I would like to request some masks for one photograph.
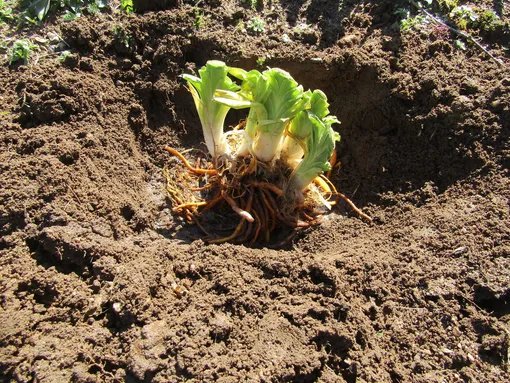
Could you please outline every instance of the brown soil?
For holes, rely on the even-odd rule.
[[[0,160],[2,183],[0,190],[0,377],[5,381],[34,382],[155,382],[202,381],[239,382],[509,382],[510,312],[510,143],[510,79],[507,32],[484,36],[482,41],[505,65],[499,66],[475,47],[457,51],[451,36],[426,30],[401,32],[395,27],[397,2],[383,1],[275,1],[253,10],[233,0],[207,0],[200,3],[205,15],[199,29],[195,7],[175,1],[134,1],[145,12],[127,16],[116,13],[82,17],[70,23],[49,22],[40,33],[57,30],[75,53],[61,64],[50,55],[26,66],[1,67]],[[261,62],[288,70],[305,87],[324,90],[332,104],[331,111],[341,119],[339,153],[342,165],[333,182],[375,221],[365,224],[344,206],[330,214],[324,224],[301,234],[288,248],[277,250],[231,245],[208,245],[196,238],[200,233],[172,216],[164,191],[163,164],[177,164],[162,149],[165,144],[182,149],[201,146],[201,130],[192,99],[178,76],[202,66],[210,58],[252,70]],[[269,28],[260,37],[243,33],[237,24],[257,14],[265,18]],[[234,124],[243,114],[232,114],[229,123]],[[509,9],[505,4],[503,19],[508,23]]]

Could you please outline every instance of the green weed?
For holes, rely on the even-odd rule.
[[[193,23],[194,28],[199,29],[203,26],[205,19],[204,13],[200,8],[196,7],[195,9],[194,7],[194,13],[195,19]]]
[[[412,16],[410,10],[403,8],[398,8],[394,13],[400,21],[395,24],[400,30],[404,32],[414,30],[420,30],[424,25],[428,24],[428,20],[424,16],[420,15]]]
[[[464,30],[471,26],[476,22],[479,17],[470,6],[465,5],[461,5],[454,8],[449,14],[449,18],[451,22],[455,24],[457,28]]]
[[[466,45],[462,40],[456,39],[454,42],[454,46],[458,49],[466,51],[464,50],[468,49],[466,47]]]
[[[67,58],[71,57],[74,54],[71,51],[67,50],[62,52],[61,52],[57,58],[57,61],[61,63],[63,63],[65,62]]]
[[[266,58],[264,57],[261,57],[257,58],[256,62],[257,66],[262,67],[266,62]]]
[[[9,59],[9,65],[11,65],[19,60],[23,60],[24,64],[27,64],[35,51],[38,50],[38,46],[31,41],[27,39],[20,39],[22,40],[17,40],[13,43],[12,47],[8,49],[7,55]]]
[[[133,5],[133,1],[131,0],[121,0],[120,5],[121,9],[128,14],[133,13],[134,10]]]
[[[126,30],[124,26],[120,24],[115,24],[112,30],[115,44],[117,45],[119,49],[126,53],[132,51],[135,46],[135,42],[133,36]]]
[[[458,6],[458,0],[438,0],[437,2],[439,6],[440,9],[444,12],[449,12],[451,11]]]
[[[34,20],[43,21],[49,13],[54,14],[63,11],[65,12],[64,16],[64,20],[69,21],[81,16],[85,10],[88,14],[95,14],[108,7],[108,0],[25,0],[23,4],[25,8],[25,17],[30,23]]]
[[[81,14],[79,13],[75,13],[69,10],[65,11],[65,12],[63,16],[63,20],[67,22],[73,21],[74,20],[81,16]]]
[[[486,10],[481,13],[480,17],[476,20],[476,27],[486,32],[491,32],[499,28],[504,26],[503,22],[495,12],[491,10]]]
[[[312,24],[300,23],[293,28],[293,33],[299,35],[308,32],[312,30]]]
[[[13,1],[6,1],[0,0],[0,21],[7,22],[11,21],[14,19],[13,8]]]
[[[253,34],[259,34],[264,32],[266,27],[266,24],[264,20],[257,16],[255,16],[247,22],[246,27],[247,30]]]
[[[420,15],[416,15],[418,16],[411,17],[401,20],[400,25],[400,29],[403,31],[416,30],[420,30],[424,25],[428,24],[428,20],[424,17]]]

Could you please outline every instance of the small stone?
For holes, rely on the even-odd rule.
[[[460,255],[468,252],[468,249],[465,247],[459,247],[454,250],[453,250],[452,254],[455,255]]]
[[[175,294],[180,298],[184,297],[185,296],[189,293],[188,289],[182,285],[178,285],[177,283],[173,282],[171,285],[171,287]]]
[[[112,308],[114,312],[119,313],[122,309],[122,304],[119,302],[115,302],[114,304],[113,302]]]
[[[342,367],[347,368],[352,365],[352,360],[349,358],[345,358],[345,359],[341,361],[341,363]]]
[[[490,103],[490,107],[496,112],[501,112],[503,109],[503,105],[499,99],[496,99]]]

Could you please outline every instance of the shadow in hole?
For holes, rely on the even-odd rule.
[[[152,154],[153,158],[160,158],[164,163],[163,149],[164,145],[200,148],[205,148],[202,144],[204,140],[200,121],[198,117],[193,99],[186,86],[186,82],[179,76],[183,73],[194,73],[209,60],[216,59],[225,60],[221,53],[224,49],[215,41],[207,38],[203,40],[193,37],[190,43],[178,40],[174,41],[172,50],[162,50],[154,57],[150,71],[143,76],[144,84],[134,88],[143,106],[143,110],[135,110],[130,125],[144,150]],[[225,124],[234,126],[247,114],[242,111],[230,111]],[[151,41],[155,48],[159,46],[158,41]],[[136,116],[141,114],[146,116],[145,120]],[[178,57],[174,55],[176,51],[180,52]]]
[[[419,102],[415,104],[392,95],[391,84],[380,82],[380,68],[370,63],[358,65],[351,57],[340,58],[328,65],[312,62],[292,62],[275,60],[275,64],[291,72],[294,78],[306,88],[321,89],[329,96],[331,112],[341,120],[341,125],[335,125],[342,138],[337,148],[341,165],[333,174],[333,180],[338,190],[350,197],[355,193],[355,202],[361,206],[367,202],[383,203],[378,196],[387,192],[416,193],[416,203],[420,204],[430,197],[430,192],[442,193],[448,186],[468,176],[483,165],[483,161],[474,152],[468,155],[458,147],[475,142],[476,138],[470,129],[463,129],[460,134],[452,128],[463,122],[463,116],[452,113],[442,116],[434,116],[419,124],[411,120],[414,107],[425,109],[433,107],[425,94],[417,93]],[[425,190],[428,184],[433,186],[430,191]]]
[[[474,296],[473,300],[478,306],[486,311],[492,316],[499,318],[503,317],[510,314],[510,289],[508,289],[502,294],[498,295],[491,289],[486,286],[478,285],[478,284],[474,286]]]
[[[250,244],[251,237],[244,238],[244,240],[240,240],[244,234],[242,231],[236,238],[225,242],[239,244],[250,248],[261,249],[275,249],[285,251],[293,250],[293,245],[295,241],[314,228],[303,228],[296,232],[289,228],[283,228],[277,227],[272,233],[269,241],[258,239],[256,243]],[[159,234],[169,239],[178,241],[179,243],[188,245],[197,240],[206,240],[207,235],[196,224],[187,222],[178,217],[177,213],[171,213],[172,202],[167,198],[168,213],[173,215],[173,219],[179,220],[168,227],[156,229]],[[239,218],[230,212],[227,218],[217,213],[217,210],[207,214],[207,218],[206,223],[199,217],[201,224],[214,239],[218,239],[227,237],[234,233],[239,222]],[[215,225],[214,219],[221,216],[222,222]],[[228,205],[225,209],[231,209]]]
[[[41,236],[33,238],[27,238],[26,243],[30,251],[32,256],[37,262],[37,264],[47,269],[53,266],[57,272],[64,274],[74,274],[87,281],[92,274],[92,259],[82,250],[74,247],[70,244],[66,243],[57,243],[43,234]]]
[[[316,344],[317,348],[324,350],[328,356],[327,361],[327,365],[334,371],[341,374],[348,383],[356,381],[357,371],[356,364],[349,364],[344,361],[349,356],[349,352],[354,344],[353,340],[346,336],[326,331],[319,331],[317,335],[311,340]]]
[[[508,333],[504,333],[501,329],[497,329],[485,319],[473,320],[473,328],[479,337],[479,341],[481,344],[478,351],[481,360],[494,366],[501,366],[507,363],[508,355],[508,350],[510,347],[510,337]]]

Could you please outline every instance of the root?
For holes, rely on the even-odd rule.
[[[203,201],[201,202],[190,202],[181,204],[173,208],[172,209],[173,212],[177,212],[183,209],[188,209],[192,207],[195,207],[204,206],[208,204],[208,202]]]
[[[196,191],[202,191],[211,189],[214,186],[211,184],[207,184],[202,187],[191,187],[189,188],[190,190],[195,192]]]
[[[336,167],[337,155],[337,154],[336,150],[333,150],[332,156],[331,156],[329,161],[331,168],[328,172],[326,176],[328,180],[331,178],[331,174],[333,169]]]
[[[359,216],[372,223],[372,218],[361,212],[347,197],[338,192],[329,178],[323,175],[316,177],[305,197],[299,204],[286,194],[285,188],[278,187],[288,183],[289,170],[285,167],[270,168],[267,164],[252,159],[241,158],[232,163],[224,162],[220,171],[210,162],[197,158],[195,168],[176,150],[166,146],[165,150],[172,155],[178,157],[188,172],[178,168],[164,168],[164,175],[167,180],[166,191],[172,203],[172,212],[182,215],[188,222],[195,223],[205,236],[204,240],[209,243],[218,244],[227,242],[256,244],[264,243],[270,246],[270,240],[285,236],[284,240],[271,247],[280,247],[288,245],[300,230],[321,224],[325,206],[329,209],[342,198]],[[335,162],[337,158],[333,155],[330,162]],[[212,215],[206,215],[208,211],[213,211]]]
[[[262,226],[262,224],[260,216],[258,215],[256,211],[253,211],[254,216],[255,215],[257,223],[255,233],[251,241],[250,240],[250,245],[253,245],[258,237],[260,233]]]
[[[361,217],[365,219],[370,222],[373,222],[372,218],[365,214],[359,209],[358,209],[352,201],[340,192],[336,192],[336,196],[340,198],[346,202],[351,208],[354,211]]]
[[[189,164],[189,163],[181,153],[174,149],[167,146],[163,148],[172,155],[173,155],[179,158],[183,163],[186,167],[188,169],[195,174],[202,175],[216,175],[218,174],[217,170],[213,169],[199,169],[195,168]]]
[[[209,243],[215,244],[224,243],[232,240],[236,238],[239,234],[241,230],[245,224],[245,221],[246,220],[242,219],[237,226],[234,232],[234,233],[227,237],[216,239],[208,240]]]
[[[242,172],[241,176],[244,176],[255,173],[257,168],[257,164],[258,162],[256,158],[254,157],[252,157],[249,165],[246,169],[246,170]]]
[[[284,191],[280,189],[276,186],[272,184],[265,182],[254,182],[250,185],[252,185],[256,187],[267,189],[271,191],[280,197],[284,195]]]
[[[314,179],[314,183],[322,189],[325,194],[331,196],[332,194],[332,189],[336,190],[329,180],[325,177],[321,176],[319,176]]]
[[[223,199],[231,206],[232,210],[242,218],[246,219],[249,222],[254,222],[254,218],[252,217],[250,213],[238,207],[234,200],[226,193],[224,191],[222,194]]]
[[[215,197],[208,202],[208,203],[201,211],[202,214],[216,206],[219,203],[223,200],[223,196],[219,192]]]
[[[207,237],[211,237],[211,235],[203,226],[200,222],[198,218],[194,217],[193,216],[193,221],[196,223],[199,228],[206,236]]]

